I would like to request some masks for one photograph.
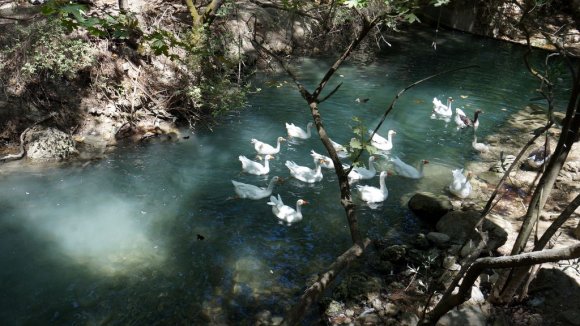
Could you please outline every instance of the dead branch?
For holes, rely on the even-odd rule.
[[[430,313],[427,318],[420,323],[423,325],[433,325],[446,313],[450,310],[466,301],[470,298],[471,289],[475,281],[482,271],[489,268],[507,268],[528,266],[550,262],[555,262],[568,259],[580,258],[580,243],[575,244],[561,249],[551,249],[520,254],[519,255],[498,257],[490,257],[477,259],[469,269],[459,288],[457,293],[444,297]]]
[[[288,313],[282,324],[290,326],[297,325],[301,320],[311,304],[317,302],[319,297],[323,294],[326,289],[333,281],[340,272],[345,269],[348,265],[362,254],[371,242],[370,238],[366,238],[359,244],[355,244],[344,253],[338,257],[336,261],[329,266],[328,271],[319,276],[317,280],[309,287],[305,291],[301,298],[299,303],[294,306]]]
[[[51,112],[50,114],[42,118],[34,123],[23,131],[20,136],[20,149],[19,153],[15,154],[9,154],[5,156],[0,158],[0,162],[5,162],[9,161],[22,159],[26,153],[25,147],[25,143],[24,139],[26,134],[29,130],[35,126],[48,120],[56,116],[56,112]]]

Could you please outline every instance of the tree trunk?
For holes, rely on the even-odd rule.
[[[129,0],[118,0],[118,4],[120,12],[123,13],[127,12],[129,7]]]

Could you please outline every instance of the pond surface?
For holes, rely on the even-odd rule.
[[[308,278],[321,271],[350,246],[350,237],[334,171],[325,170],[322,182],[308,185],[290,177],[284,161],[313,166],[309,151],[326,152],[316,136],[306,141],[283,143],[280,154],[272,161],[269,177],[240,174],[239,154],[254,158],[252,137],[271,143],[285,134],[284,122],[292,122],[303,127],[311,120],[306,104],[283,75],[257,77],[254,86],[262,89],[250,98],[250,108],[230,116],[211,132],[198,132],[180,142],[122,147],[86,168],[67,168],[34,173],[21,173],[0,177],[0,319],[3,325],[40,324],[92,324],[109,323],[113,325],[251,323],[256,313],[267,308],[281,315],[302,292]],[[433,31],[427,31],[391,41],[393,45],[374,61],[351,60],[327,86],[327,92],[342,81],[340,91],[320,106],[326,128],[335,141],[345,144],[352,138],[353,115],[361,119],[366,126],[374,127],[396,93],[410,83],[443,70],[476,63],[481,67],[448,74],[424,83],[406,93],[380,130],[383,137],[390,128],[396,130],[393,153],[411,164],[427,158],[426,178],[416,181],[394,176],[388,177],[389,198],[375,210],[361,204],[357,208],[361,228],[367,237],[386,237],[397,243],[421,230],[421,225],[406,207],[406,199],[417,190],[442,192],[451,179],[450,169],[463,167],[466,161],[478,159],[471,147],[472,132],[458,132],[453,123],[430,119],[433,96],[443,99],[449,96],[471,116],[477,107],[484,111],[478,133],[481,138],[497,131],[505,117],[526,105],[537,85],[525,70],[521,59],[523,47],[451,32],[439,36],[437,51],[432,49]],[[290,206],[302,197],[311,203],[303,208],[304,220],[290,226],[279,224],[265,200],[231,200],[234,193],[230,180],[262,185],[274,174],[289,179],[275,189]],[[298,62],[295,71],[311,90],[333,60],[316,58]],[[354,101],[357,97],[371,99],[363,105]],[[377,177],[361,184],[379,185]],[[377,166],[389,168],[383,159]]]

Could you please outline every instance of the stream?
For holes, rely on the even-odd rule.
[[[266,309],[282,316],[302,293],[309,278],[322,271],[352,244],[334,170],[323,170],[323,181],[309,185],[291,177],[284,163],[287,159],[312,168],[311,150],[327,154],[315,131],[312,139],[282,143],[281,150],[270,163],[271,171],[265,176],[242,174],[238,155],[255,158],[252,137],[274,145],[277,136],[286,136],[285,121],[304,128],[311,119],[308,107],[290,80],[282,74],[259,74],[252,83],[256,92],[250,95],[248,108],[230,114],[212,131],[185,132],[189,137],[178,142],[122,145],[103,159],[83,168],[75,166],[0,175],[0,319],[2,325],[45,324],[68,325],[222,324],[251,324],[257,313]],[[392,154],[413,165],[423,159],[429,160],[423,179],[413,180],[394,175],[386,179],[390,197],[376,208],[363,204],[354,192],[360,226],[365,236],[401,243],[425,228],[409,211],[405,202],[416,190],[446,193],[445,186],[451,182],[451,169],[462,168],[466,162],[479,159],[471,144],[473,131],[457,131],[454,123],[430,119],[433,96],[445,101],[448,96],[471,117],[476,108],[484,111],[477,134],[480,141],[499,130],[506,118],[529,103],[538,84],[528,73],[522,61],[525,47],[455,32],[439,32],[437,50],[432,48],[433,30],[422,30],[390,39],[391,45],[378,58],[355,57],[339,70],[326,88],[323,96],[342,83],[340,90],[319,107],[331,139],[346,145],[354,135],[352,128],[359,123],[373,129],[395,95],[407,85],[438,72],[467,65],[480,66],[436,77],[406,92],[378,132],[384,137],[389,129],[396,130]],[[310,202],[302,208],[304,219],[289,226],[278,222],[266,200],[235,199],[231,180],[263,186],[275,174],[287,180],[273,191],[281,195],[285,203],[292,206],[300,197]],[[302,58],[293,69],[311,91],[335,58]],[[391,164],[381,157],[376,168],[391,170]],[[359,183],[379,186],[377,177]],[[541,62],[545,56],[539,50],[533,58]],[[357,103],[355,98],[369,98],[367,103]],[[366,153],[361,162],[369,162]]]

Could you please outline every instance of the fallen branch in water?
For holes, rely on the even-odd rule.
[[[282,324],[283,325],[296,325],[300,323],[311,304],[317,302],[319,298],[340,272],[345,269],[348,265],[362,254],[371,242],[371,239],[365,238],[361,244],[355,244],[340,256],[337,259],[328,269],[328,271],[318,277],[314,284],[307,288],[301,298],[299,303],[294,306],[288,313]]]

